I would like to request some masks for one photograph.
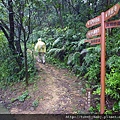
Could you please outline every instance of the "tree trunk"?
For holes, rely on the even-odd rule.
[[[95,0],[94,5],[94,15],[96,15],[97,11],[96,12],[97,4],[97,0]]]
[[[25,78],[26,86],[28,86],[28,71],[27,58],[27,48],[26,41],[27,43],[26,39],[25,30],[24,33],[24,52],[25,64]]]
[[[9,18],[10,30],[9,43],[10,48],[12,49],[14,53],[16,52],[14,44],[14,16],[12,4],[12,0],[8,0],[8,4],[9,14]]]
[[[59,15],[60,23],[63,29],[63,26],[64,28],[63,21],[62,14],[61,5],[59,5],[59,13],[58,11]]]
[[[90,20],[91,19],[89,9],[90,11],[90,0],[88,0],[87,5],[88,3],[88,20]]]

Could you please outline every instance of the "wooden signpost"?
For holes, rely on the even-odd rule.
[[[89,28],[96,25],[101,23],[101,16],[97,16],[99,17],[95,17],[95,18],[90,20],[86,23],[86,27]]]
[[[85,40],[85,42],[89,42],[91,45],[100,44],[101,42],[101,37],[97,37],[99,38],[89,39],[90,40]]]
[[[109,19],[118,13],[118,12],[120,8],[120,4],[117,4],[115,5],[111,8],[105,12],[105,21]]]
[[[120,27],[120,20],[111,21],[109,22],[104,22],[109,19],[115,15],[117,14],[120,9],[120,4],[117,4],[115,5],[111,8],[105,12],[102,12],[100,16],[96,17],[95,18],[90,20],[86,23],[86,27],[89,28],[96,25],[101,24],[101,26],[95,29],[88,31],[86,35],[87,38],[91,38],[95,36],[101,35],[101,36],[97,38],[89,39],[85,40],[85,42],[89,42],[91,45],[100,44],[101,44],[101,91],[100,106],[100,114],[104,114],[105,104],[105,72],[106,74],[105,67],[105,53],[106,49],[105,42],[105,29],[109,28]]]
[[[100,35],[101,33],[101,27],[98,27],[98,28],[88,31],[86,35],[87,38],[92,38],[94,36]]]
[[[120,27],[120,20],[116,20],[114,21],[106,22],[105,24],[105,28],[109,28]]]

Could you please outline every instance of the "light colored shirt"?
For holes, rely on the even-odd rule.
[[[46,53],[46,46],[44,42],[40,41],[38,41],[35,46],[35,51],[37,52],[41,52]]]

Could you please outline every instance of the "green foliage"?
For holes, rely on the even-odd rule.
[[[15,60],[15,56],[13,55],[12,54],[8,47],[8,43],[7,43],[5,38],[4,37],[3,33],[0,33],[0,84],[1,82],[0,87],[4,87],[8,85],[9,83],[10,85],[12,81],[18,81],[19,77],[19,75],[15,72],[19,69],[15,66],[17,66],[17,64]]]
[[[115,72],[119,71],[120,67],[120,56],[114,55],[111,57],[110,56],[107,62],[108,67],[111,69],[113,70],[111,71],[117,71]]]
[[[87,71],[84,77],[84,78],[88,80],[91,85],[92,83],[92,86],[98,82],[100,81],[100,46],[99,45],[97,46],[87,48],[88,52],[84,58],[85,66],[87,66]]]
[[[39,104],[39,103],[38,99],[37,99],[33,101],[32,105],[33,107],[37,107]]]
[[[85,76],[85,79],[87,77],[90,83],[92,80],[92,84],[95,84],[97,80],[98,81],[99,81],[100,73],[100,65],[98,64],[93,64],[89,66],[87,70],[88,71]]]
[[[120,111],[120,104],[119,106],[120,100],[119,102],[120,98],[120,73],[119,75],[120,71],[120,46],[119,48],[120,44],[120,36],[119,34],[120,30],[116,29],[114,29],[114,31],[112,32],[114,32],[113,36],[109,37],[111,38],[106,40],[108,40],[108,44],[107,47],[108,51],[107,53],[109,57],[107,60],[107,65],[108,69],[106,75],[106,93],[109,97],[110,95],[110,98],[115,100],[115,101],[112,107],[112,111],[116,112]]]
[[[26,89],[26,91],[21,94],[23,95],[20,95],[16,98],[11,98],[11,101],[12,103],[16,101],[17,100],[21,102],[24,102],[26,98],[30,98],[28,91]]]
[[[47,59],[47,62],[54,65],[59,68],[68,68],[69,70],[69,66],[66,65],[66,63],[62,62],[58,59],[55,58],[48,55],[46,61]]]
[[[28,91],[26,91],[22,93],[23,94],[17,97],[17,98],[20,102],[24,102],[25,100],[29,95]]]
[[[120,50],[119,52],[120,41],[119,43],[120,36],[118,32],[120,31],[118,30],[119,31],[114,30],[114,35],[109,37],[106,42],[107,46],[107,51],[106,49],[107,54],[106,69],[106,81],[105,79],[106,87],[106,96],[109,96],[107,97],[114,101],[112,106],[112,110],[106,108],[106,114],[109,113],[117,112],[116,113],[120,110],[119,104],[120,94],[119,90],[120,92],[120,73],[119,75],[120,71],[120,58],[119,54]],[[100,85],[96,90],[95,92],[94,90],[94,94],[96,94],[100,95]],[[94,69],[95,71],[95,68]]]
[[[114,69],[113,72],[112,70],[110,74],[107,74],[106,78],[107,76],[106,85],[106,94],[110,96],[112,97],[110,98],[113,98],[117,100],[119,100],[120,98],[120,92],[119,94],[120,88],[120,74],[118,72],[114,72]]]
[[[105,113],[106,114],[112,114],[112,110],[107,110],[106,108]]]
[[[55,41],[53,38],[54,41],[53,42],[51,41],[51,43],[53,44],[48,46],[48,56],[52,56],[51,55],[56,58],[63,62],[67,65],[69,65],[72,69],[72,70],[78,74],[80,73],[82,69],[80,65],[80,57],[83,57],[81,56],[79,51],[81,51],[82,50],[84,46],[82,46],[84,43],[84,39],[81,40],[80,38],[81,38],[86,34],[83,32],[77,32],[76,34],[74,29],[71,29],[67,27],[66,27],[62,29],[61,28],[57,29],[55,29],[53,30],[55,35],[52,35],[55,37]],[[85,28],[86,27],[82,25],[81,28]],[[52,40],[49,38],[47,41],[48,43],[49,41],[49,39]],[[81,34],[84,34],[82,37]]]
[[[70,65],[71,64],[76,65],[74,64],[79,65],[80,59],[80,53],[78,52],[73,53],[75,54],[70,54],[68,58],[67,64]]]
[[[16,61],[16,55],[13,55],[9,49],[8,44],[5,38],[3,33],[0,33],[0,87],[8,87],[6,86],[11,85],[15,82],[21,82],[19,81],[24,80],[24,75],[25,71],[24,68],[20,70],[18,65]],[[35,77],[34,77],[36,69],[35,70],[34,63],[34,59],[30,56],[32,55],[28,54],[29,58],[28,59],[28,72],[31,80],[33,81]]]
[[[53,43],[53,47],[59,47],[57,46],[62,43],[58,43],[61,42],[61,37],[57,38]]]
[[[116,112],[119,112],[120,110],[120,101],[116,102],[115,102],[113,106],[113,109],[112,110]]]
[[[51,49],[48,53],[50,55],[54,55],[52,56],[59,58],[57,59],[63,60],[64,58],[64,49],[62,48],[63,49],[56,48]]]

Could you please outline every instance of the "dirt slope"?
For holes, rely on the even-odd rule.
[[[51,65],[46,63],[45,65],[42,64],[37,62],[36,65],[38,72],[39,77],[37,81],[33,84],[29,85],[28,89],[29,93],[29,96],[24,100],[26,101],[21,102],[18,100],[12,101],[13,98],[16,98],[22,94],[25,90],[25,89],[21,83],[18,84],[13,86],[5,91],[1,91],[1,99],[0,99],[6,108],[8,108],[11,114],[72,114],[83,113],[87,113],[86,106],[86,98],[84,94],[82,94],[83,87],[81,81],[77,79],[74,75],[67,70],[65,69],[59,69]],[[36,108],[34,104],[32,103],[36,101],[37,101],[37,103]]]

